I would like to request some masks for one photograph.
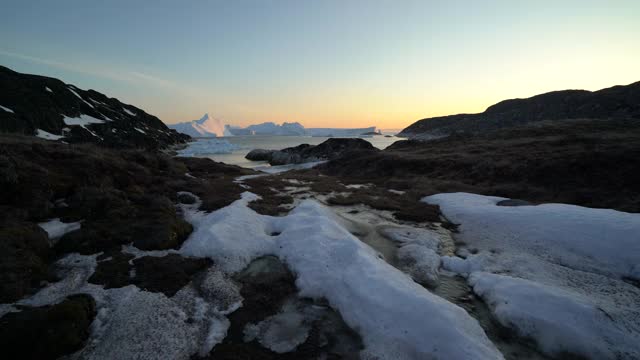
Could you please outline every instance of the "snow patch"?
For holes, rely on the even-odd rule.
[[[36,136],[43,139],[48,140],[58,140],[65,137],[65,136],[52,134],[41,129],[36,129]]]
[[[14,113],[14,111],[6,107],[0,105],[0,109],[1,109],[6,112],[13,113]]]
[[[147,133],[143,130],[136,127],[134,127],[135,130],[143,134],[145,134]]]
[[[46,222],[38,223],[41,228],[46,231],[48,235],[50,240],[54,240],[61,237],[67,233],[77,230],[81,228],[81,222],[75,222],[67,223],[61,222],[59,218],[55,218],[50,220]]]
[[[74,118],[69,117],[65,115],[64,118],[64,123],[67,125],[71,126],[75,125],[84,127],[91,124],[100,124],[105,123],[105,121],[100,119],[95,118],[89,115],[83,114],[81,114],[80,117]]]
[[[45,87],[45,90],[48,92],[53,93],[53,92],[49,87]]]
[[[92,104],[83,99],[79,94],[69,87],[68,90],[74,94],[77,97],[81,100],[86,104],[92,108],[95,108]]]
[[[125,108],[122,108],[124,112],[131,116],[137,116],[137,114]]]

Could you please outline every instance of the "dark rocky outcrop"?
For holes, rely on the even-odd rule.
[[[318,145],[301,144],[295,147],[286,148],[281,150],[273,150],[255,149],[248,153],[245,157],[250,160],[255,161],[267,161],[271,165],[277,165],[294,164],[334,159],[339,157],[350,151],[376,151],[377,149],[369,142],[365,140],[357,138],[331,138]]]
[[[122,103],[117,99],[108,97],[94,90],[83,90],[54,78],[18,73],[0,65],[0,105],[13,112],[0,110],[0,133],[15,133],[31,135],[38,135],[38,129],[57,136],[64,136],[59,140],[69,143],[82,143],[89,142],[110,147],[121,147],[159,149],[188,141],[190,137],[170,129],[156,117],[134,106]],[[65,117],[78,118],[81,116],[90,117],[94,123],[82,126],[65,124]]]
[[[640,212],[640,120],[633,119],[611,119],[607,120],[574,120],[558,122],[551,121],[479,134],[457,135],[427,142],[410,140],[397,142],[383,151],[361,153],[339,158],[318,166],[316,171],[352,182],[371,182],[386,188],[416,193],[417,198],[437,193],[459,191],[521,199],[534,203],[547,202],[559,202],[599,208],[610,208],[631,212]]]
[[[130,244],[145,250],[161,250],[179,247],[192,231],[192,226],[184,220],[177,205],[179,192],[187,191],[196,195],[202,200],[201,209],[211,211],[227,205],[238,199],[244,190],[233,181],[234,177],[253,173],[249,170],[214,162],[208,159],[176,158],[157,152],[110,149],[89,144],[69,145],[41,140],[33,137],[0,135],[0,186],[3,192],[0,201],[0,302],[12,302],[29,294],[41,286],[42,282],[49,279],[47,266],[58,257],[71,252],[86,254],[120,251],[121,245]],[[36,223],[59,217],[64,222],[82,221],[80,229],[63,235],[51,249],[47,235]]]
[[[398,136],[430,139],[460,133],[478,133],[535,122],[547,120],[587,119],[602,119],[631,118],[640,119],[640,81],[626,86],[617,86],[593,92],[582,90],[571,90],[550,92],[525,99],[516,99],[506,100],[491,106],[484,113],[474,114],[463,114],[421,119],[403,130]]]
[[[48,269],[47,264],[51,254],[47,234],[35,224],[24,221],[5,221],[0,223],[0,303],[8,303],[18,300],[32,289],[39,287],[41,281],[47,279]]]
[[[55,305],[31,308],[27,307],[18,312],[9,313],[0,319],[0,348],[4,359],[56,359],[63,355],[73,353],[82,347],[89,335],[89,328],[96,314],[95,303],[92,297],[88,295],[74,295]]]
[[[161,257],[147,256],[132,260],[135,256],[120,252],[107,254],[105,259],[99,262],[96,270],[93,275],[89,278],[89,282],[104,285],[106,289],[122,287],[132,284],[137,286],[141,289],[152,292],[160,292],[170,297],[190,282],[195,274],[209,267],[212,263],[209,259],[184,257],[177,254],[169,254]]]

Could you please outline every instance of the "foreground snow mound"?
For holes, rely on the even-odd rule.
[[[536,339],[545,353],[575,353],[596,359],[609,359],[634,358],[638,355],[637,348],[634,344],[638,340],[630,332],[617,326],[609,320],[608,314],[598,307],[587,297],[557,288],[543,285],[530,281],[501,275],[479,272],[469,278],[475,292],[481,296],[493,310],[496,317],[502,324],[516,329],[520,335]],[[614,350],[610,344],[617,344]]]
[[[256,199],[256,195],[245,193],[241,199],[227,207],[207,215],[187,214],[196,229],[180,250],[185,255],[210,257],[226,271],[235,272],[247,266],[251,260],[263,255],[274,254],[284,261],[297,275],[296,283],[302,297],[326,298],[334,309],[338,310],[348,325],[360,333],[366,346],[362,357],[382,359],[498,359],[503,357],[486,336],[480,325],[461,308],[434,295],[377,256],[375,251],[355,237],[336,221],[333,213],[316,201],[305,200],[286,217],[274,217],[259,215],[247,207],[249,201]]]
[[[201,139],[194,142],[189,143],[187,147],[177,152],[179,156],[189,157],[206,155],[217,154],[229,154],[236,150],[240,148],[238,145],[233,144],[226,140],[213,138],[208,139]]]
[[[568,352],[594,359],[640,359],[640,292],[640,288],[631,284],[640,278],[640,215],[604,209],[594,209],[562,204],[549,204],[534,206],[497,206],[503,198],[461,193],[432,195],[423,200],[438,205],[448,219],[460,225],[457,240],[462,244],[457,250],[458,256],[442,256],[442,268],[467,276],[475,292],[484,298],[499,321],[523,335],[535,339],[543,352],[556,356]]]
[[[605,209],[595,209],[563,204],[546,204],[535,206],[519,206],[515,207],[495,206],[498,202],[506,199],[464,193],[437,194],[424,199],[428,202],[440,205],[446,216],[455,223],[460,223],[462,233],[473,237],[474,243],[479,243],[499,249],[506,245],[510,247],[517,245],[522,251],[536,254],[548,261],[580,270],[640,280],[640,214],[634,214]]]

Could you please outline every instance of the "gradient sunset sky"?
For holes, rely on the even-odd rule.
[[[507,98],[526,97],[547,91],[571,88],[592,90],[640,81],[640,0],[435,1],[352,1],[348,0],[246,1],[58,1],[3,0],[0,15],[0,63],[17,71],[52,76],[85,89],[91,88],[142,108],[169,123],[196,119],[206,112],[236,126],[267,121],[298,121],[309,127],[355,127],[375,125],[381,128],[402,128],[421,118],[464,112],[480,112],[493,103]]]

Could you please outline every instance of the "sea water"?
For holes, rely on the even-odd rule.
[[[328,137],[294,136],[263,136],[256,135],[252,136],[239,136],[197,139],[188,145],[186,149],[179,151],[179,155],[184,156],[206,157],[215,161],[249,168],[262,167],[269,164],[265,162],[245,160],[246,153],[254,149],[278,150],[303,144],[317,145],[329,139]],[[394,136],[390,137],[375,135],[376,136],[360,137],[369,142],[375,147],[380,149],[384,149],[396,141],[402,139]]]

